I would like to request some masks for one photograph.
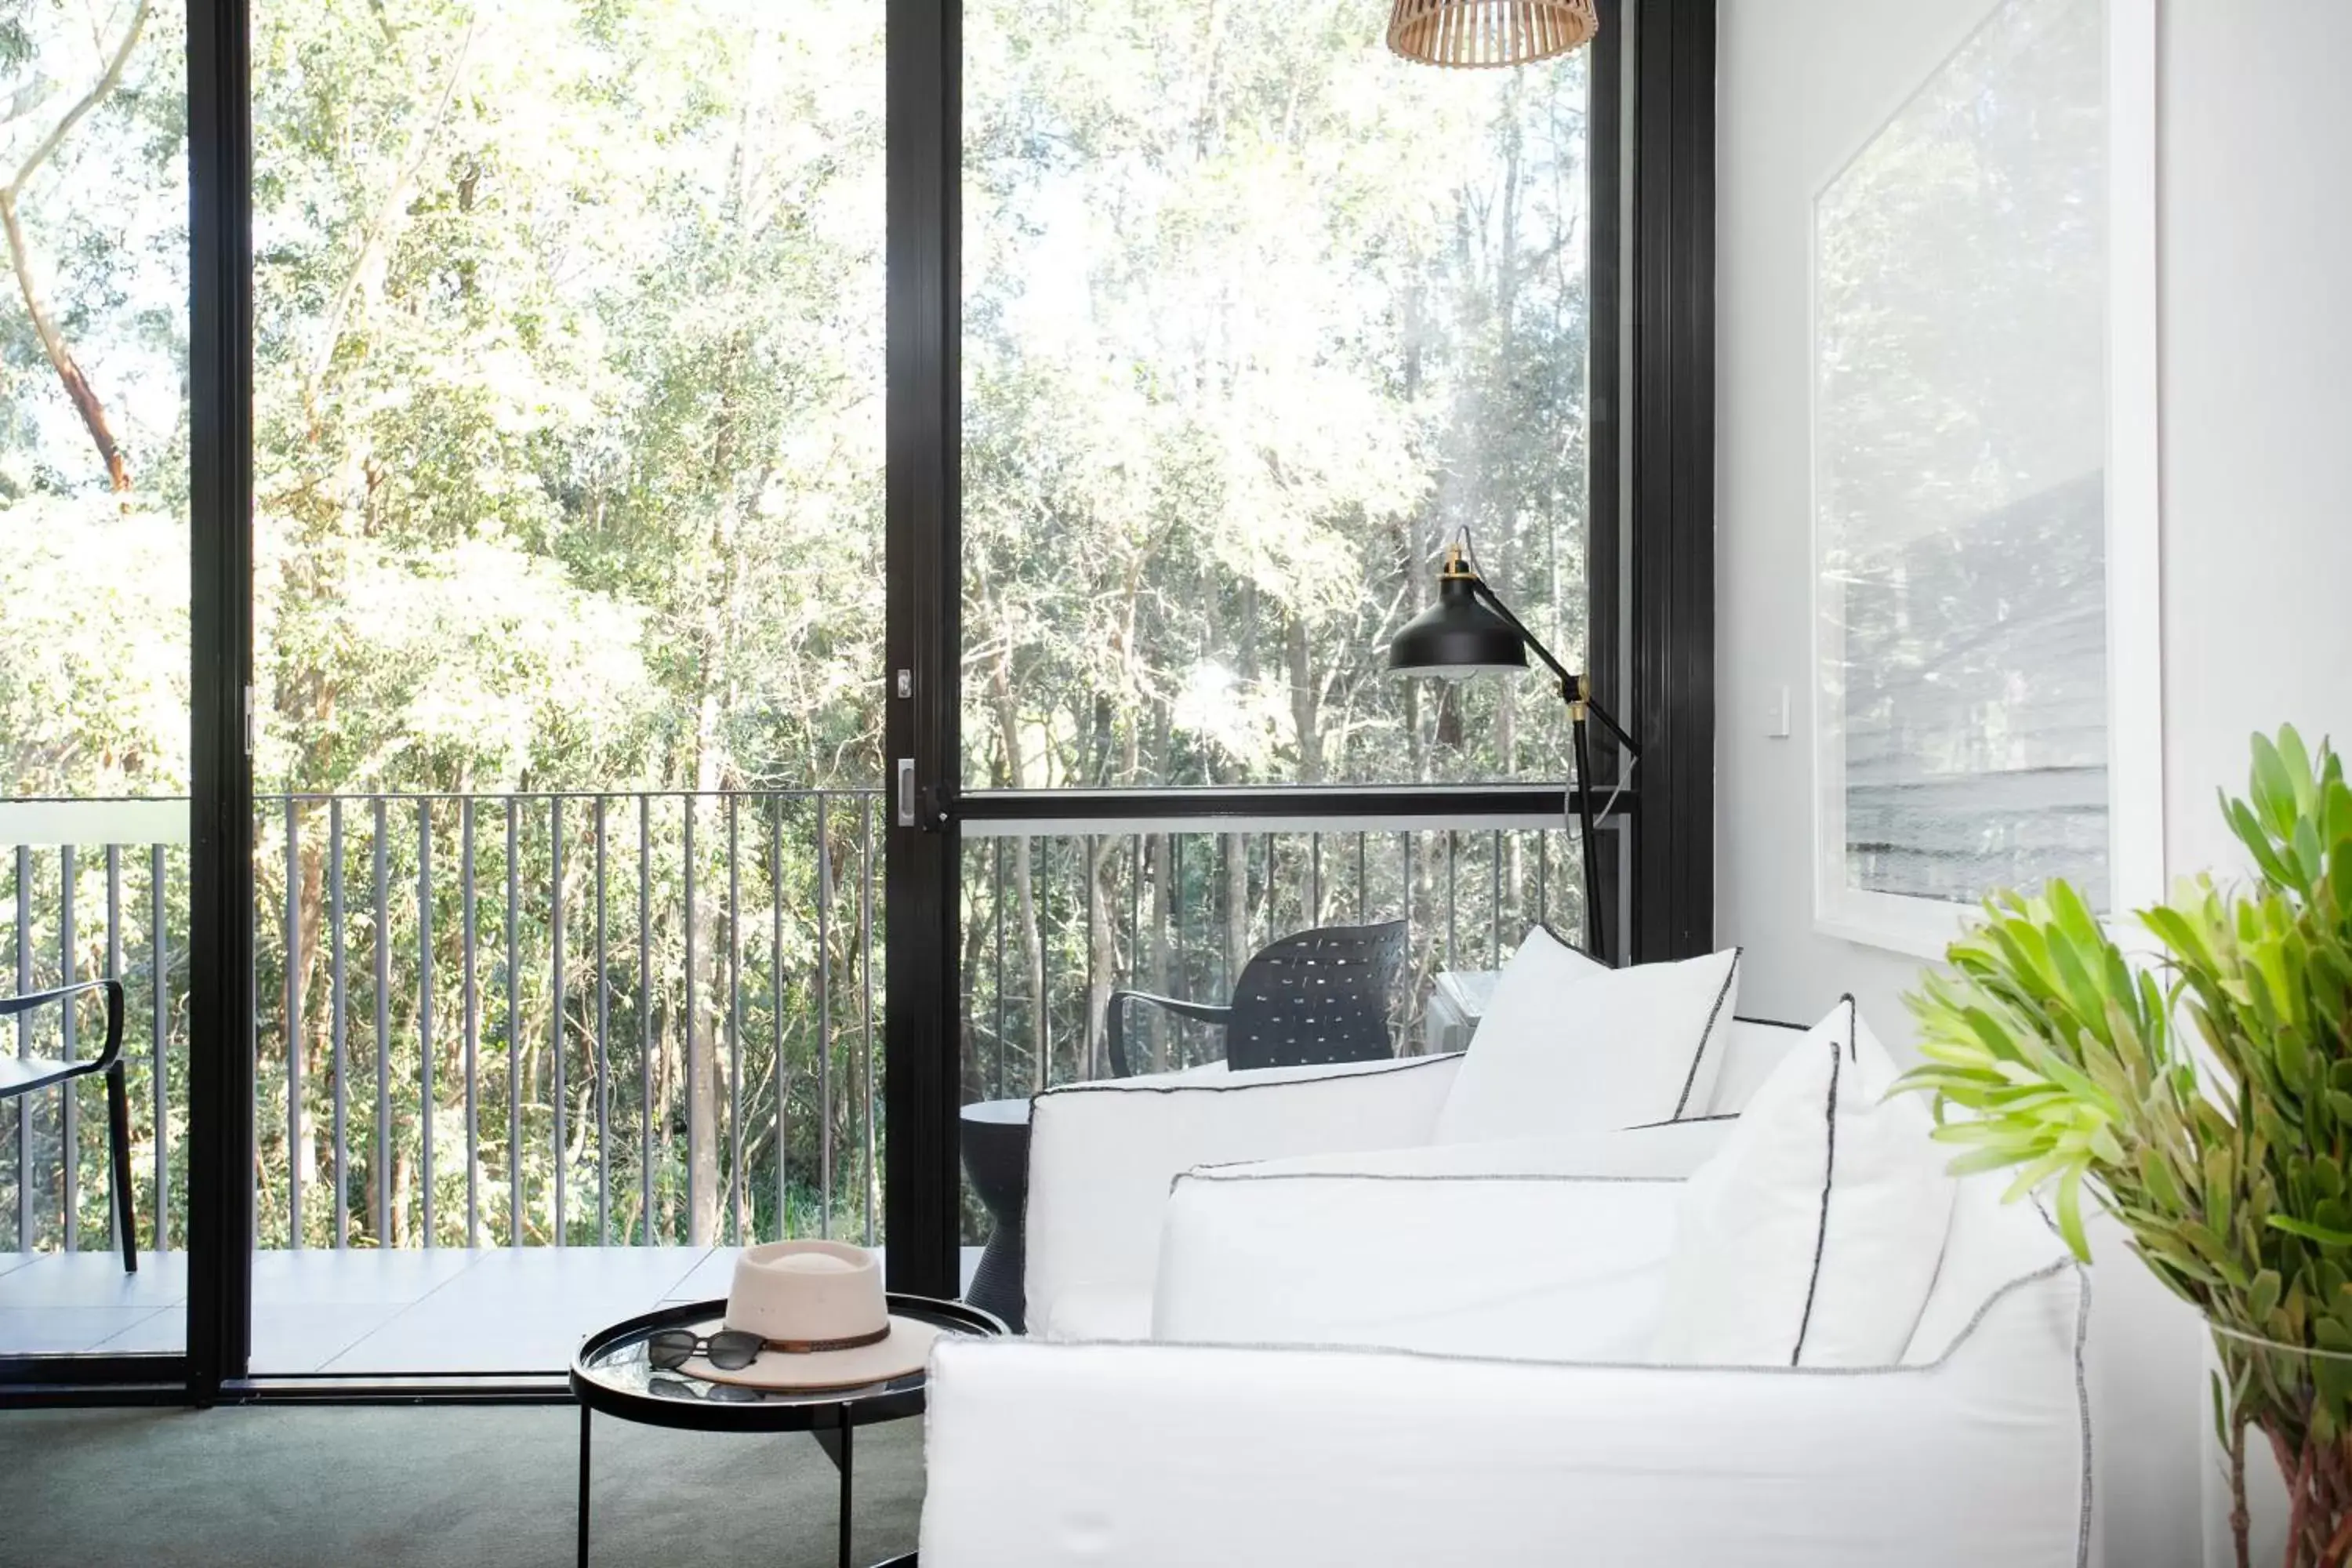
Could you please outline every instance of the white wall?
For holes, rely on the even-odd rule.
[[[2231,846],[2213,809],[2215,786],[2242,782],[2247,733],[2287,721],[2352,742],[2352,0],[2165,0],[2160,13],[2159,218],[2167,844],[2171,872],[2229,865]],[[1811,931],[1811,752],[1804,696],[1809,677],[1808,231],[1812,192],[1990,6],[1985,0],[1721,0],[1718,146],[1718,936],[1747,946],[1741,1011],[1809,1021],[1849,989],[1890,1043],[1909,1035],[1900,998],[1916,963]],[[2100,1273],[2100,1478],[2108,1562],[2153,1565],[2198,1560],[2201,1392],[2195,1324],[2109,1244]],[[1783,683],[1795,694],[1793,736],[1767,739],[1766,708]]]

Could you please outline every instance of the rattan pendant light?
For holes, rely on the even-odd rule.
[[[1521,65],[1564,54],[1591,40],[1599,31],[1596,0],[1395,0],[1387,42],[1393,52],[1410,60],[1454,68],[1488,68]]]

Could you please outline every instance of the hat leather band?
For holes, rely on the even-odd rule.
[[[884,1342],[890,1334],[890,1324],[886,1321],[880,1328],[869,1333],[851,1337],[820,1340],[765,1340],[763,1348],[789,1354],[813,1354],[856,1349]]]

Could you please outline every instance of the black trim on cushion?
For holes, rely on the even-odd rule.
[[[1412,1173],[1344,1171],[1304,1171],[1248,1173],[1234,1168],[1262,1162],[1235,1162],[1225,1164],[1196,1167],[1177,1173],[1171,1181],[1171,1195],[1187,1180],[1213,1184],[1286,1182],[1366,1182],[1426,1184],[1647,1184],[1679,1185],[1689,1179],[1682,1175],[1612,1174],[1581,1173]]]
[[[1761,1026],[1808,1034],[1814,1026],[1734,1014],[1734,1022]]]
[[[1790,1365],[1799,1365],[1818,1289],[1825,1250],[1831,1202],[1835,1178],[1835,1138],[1839,1079],[1843,1058],[1832,1038],[1832,1064],[1825,1105],[1825,1168],[1817,1232],[1816,1248],[1802,1315]],[[1855,1052],[1857,1005],[1851,993],[1842,997],[1840,1005],[1847,1008],[1849,1024],[1847,1053]]]
[[[1350,1070],[1245,1083],[1193,1080],[1146,1083],[1132,1079],[1114,1079],[1061,1085],[1030,1095],[1033,1123],[1036,1106],[1042,1101],[1064,1097],[1121,1094],[1229,1093],[1284,1088],[1343,1079],[1372,1079],[1444,1062],[1459,1062],[1465,1053],[1459,1051],[1356,1064]],[[1289,1068],[1245,1069],[1286,1072]]]
[[[1622,1130],[1626,1131],[1661,1129],[1677,1126],[1736,1121],[1740,1120],[1741,1112],[1723,1112],[1690,1117],[1676,1117],[1651,1122],[1633,1124]]]
[[[1680,1121],[1687,1107],[1700,1065],[1704,1060],[1724,1006],[1736,982],[1744,955],[1744,947],[1735,946],[1731,951],[1732,958],[1692,1058],[1680,1096],[1669,1121]]]

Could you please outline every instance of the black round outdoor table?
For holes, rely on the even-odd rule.
[[[966,1295],[968,1300],[1003,1319],[1014,1333],[1024,1331],[1024,1271],[1025,1267],[1024,1226],[1029,1158],[1031,1101],[1024,1098],[984,1101],[964,1105],[960,1112],[961,1152],[972,1189],[991,1215],[992,1230]]]
[[[919,1415],[926,1405],[927,1373],[920,1370],[887,1381],[850,1388],[810,1392],[757,1391],[709,1383],[681,1372],[656,1371],[646,1360],[646,1341],[660,1330],[693,1325],[722,1317],[727,1304],[721,1300],[661,1309],[604,1329],[587,1339],[573,1360],[569,1382],[581,1408],[578,1513],[578,1563],[584,1568],[589,1562],[591,1426],[595,1412],[635,1423],[689,1430],[741,1433],[809,1432],[835,1464],[840,1478],[837,1562],[844,1568],[851,1563],[854,1428]],[[890,1312],[934,1323],[946,1331],[980,1336],[1003,1335],[1003,1321],[970,1305],[893,1292],[887,1297]],[[916,1562],[912,1554],[892,1560],[892,1568]]]

